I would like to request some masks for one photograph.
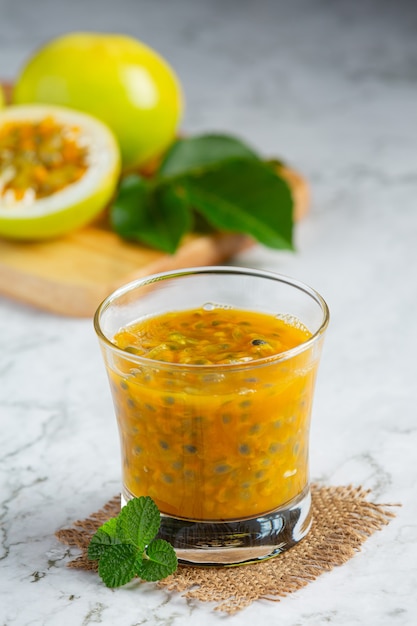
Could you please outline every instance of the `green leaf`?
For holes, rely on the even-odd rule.
[[[112,518],[103,524],[96,532],[91,539],[88,548],[88,558],[91,560],[98,560],[106,550],[108,546],[120,542],[117,538],[116,534],[117,518]]]
[[[160,177],[175,177],[212,166],[231,159],[242,158],[250,160],[259,160],[258,155],[248,146],[240,140],[232,136],[219,134],[207,134],[183,139],[179,139],[175,142],[167,153],[159,168],[157,175]]]
[[[290,189],[287,183],[266,164],[259,161],[238,159],[226,162],[214,168],[183,177],[176,183],[177,196],[203,215],[216,228],[228,231],[246,233],[267,246],[278,249],[292,249],[293,203]]]
[[[110,209],[110,221],[112,226],[117,233],[124,237],[130,237],[132,233],[139,229],[141,225],[140,212],[139,208],[145,203],[149,192],[149,181],[136,174],[131,174],[121,181],[116,199]]]
[[[160,514],[158,508],[151,498],[142,496],[131,500],[123,507],[118,517],[117,529],[119,537],[125,542],[131,543],[137,547],[138,551],[143,552],[145,548],[154,538],[158,532],[160,524]]]
[[[131,499],[122,509],[118,516],[106,522],[96,532],[93,536],[88,547],[88,559],[99,561],[98,572],[104,583],[109,587],[117,587],[125,584],[137,575],[141,576],[144,580],[153,581],[164,578],[175,571],[178,565],[177,558],[174,550],[168,542],[154,538],[158,532],[160,524],[160,513],[155,503],[149,496]]]
[[[253,149],[236,137],[218,134],[206,134],[176,141],[166,155],[156,175],[151,179],[142,178],[136,174],[128,176],[122,183],[110,213],[112,228],[121,236],[172,254],[176,251],[186,233],[192,229],[198,232],[211,232],[217,230],[247,234],[263,244],[276,249],[293,249],[292,239],[293,221],[293,200],[290,187],[277,171],[279,161],[262,161]]]
[[[122,181],[117,198],[111,208],[110,219],[113,229],[122,237],[135,240],[168,253],[174,253],[184,235],[192,228],[192,214],[189,208],[172,190],[170,186],[162,184],[158,186],[136,174],[132,174]]]
[[[136,564],[136,572],[143,580],[152,581],[156,581],[165,578],[176,570],[178,565],[176,554],[172,546],[167,541],[160,539],[154,539],[148,546],[145,553],[146,557]]]
[[[98,572],[103,581],[107,586],[112,588],[124,585],[135,577],[136,569],[136,562],[138,551],[136,547],[130,544],[119,543],[111,546],[108,546],[105,553],[100,558],[99,563]]]

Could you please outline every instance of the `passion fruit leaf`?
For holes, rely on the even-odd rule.
[[[176,140],[151,180],[142,180],[135,191],[131,189],[125,198],[123,186],[113,209],[113,224],[120,234],[173,252],[185,233],[192,226],[197,232],[212,232],[218,230],[245,233],[267,246],[277,249],[292,249],[293,201],[291,190],[285,179],[280,175],[277,161],[264,161],[244,142],[234,136],[215,134],[207,134]]]
[[[202,135],[176,140],[166,154],[158,170],[158,177],[171,177],[190,173],[195,170],[212,166],[231,159],[241,158],[259,160],[259,156],[247,145],[239,139],[229,135],[213,134],[206,134]]]
[[[121,236],[127,238],[134,238],[136,232],[140,230],[143,221],[142,216],[143,206],[145,205],[147,196],[149,192],[150,183],[138,174],[132,174],[122,179],[120,184],[117,195],[110,209],[110,223],[113,229]]]
[[[164,184],[159,185],[145,179],[136,174],[132,174],[125,178],[120,185],[119,192],[110,210],[110,219],[112,227],[122,237],[140,242],[168,253],[174,253],[184,235],[192,228],[192,214],[188,205],[181,199],[180,194],[168,185]]]
[[[293,249],[292,236],[293,216],[293,201],[289,186],[269,165],[253,159],[249,160],[238,159],[222,163],[215,167],[182,177],[175,187],[178,199],[200,213],[217,229],[248,234],[265,245],[277,249]]]

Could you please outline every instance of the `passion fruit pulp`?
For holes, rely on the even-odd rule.
[[[87,224],[102,211],[113,195],[120,175],[120,156],[117,143],[112,133],[103,123],[89,115],[61,107],[33,105],[29,106],[12,106],[0,111],[0,235],[16,239],[44,239],[58,236]]]
[[[140,41],[126,35],[76,32],[63,35],[47,43],[34,54],[24,66],[16,82],[13,94],[14,104],[33,103],[46,103],[69,107],[86,112],[102,120],[112,129],[119,143],[124,169],[135,169],[164,152],[175,137],[183,108],[183,98],[179,80],[170,65],[155,51]]]

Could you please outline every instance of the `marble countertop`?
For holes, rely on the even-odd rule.
[[[311,473],[314,480],[327,485],[359,484],[372,490],[372,501],[403,504],[392,522],[371,537],[353,559],[280,602],[260,601],[232,618],[213,612],[213,608],[147,584],[136,589],[107,590],[96,575],[66,568],[70,551],[56,540],[53,532],[98,509],[120,489],[119,443],[108,385],[91,320],[58,317],[0,298],[0,622],[1,626],[152,625],[278,624],[282,626],[352,625],[409,626],[417,623],[417,429],[416,424],[417,272],[417,81],[416,10],[408,3],[297,0],[293,2],[212,0],[208,2],[131,0],[74,0],[70,3],[47,0],[1,0],[0,43],[0,76],[11,80],[28,54],[44,40],[66,30],[110,30],[134,34],[168,57],[182,79],[188,105],[182,128],[188,132],[215,130],[238,133],[264,153],[281,157],[296,166],[310,181],[312,193],[311,213],[296,227],[296,253],[270,251],[258,245],[231,260],[233,264],[267,269],[294,276],[320,290],[332,312],[317,387],[311,434]]]

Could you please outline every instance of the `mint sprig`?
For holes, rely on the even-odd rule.
[[[124,238],[134,240],[173,254],[180,244],[185,234],[203,223],[214,230],[247,234],[266,246],[278,249],[292,249],[293,201],[289,185],[279,174],[279,168],[271,162],[264,161],[248,146],[237,138],[226,135],[203,135],[177,140],[170,149],[152,178],[148,179],[136,174],[131,174],[121,182],[118,194],[110,211],[110,219],[113,229]]]
[[[122,509],[119,515],[104,523],[96,532],[91,539],[88,548],[88,559],[98,561],[98,572],[106,586],[113,588],[121,586],[127,583],[137,576],[146,581],[156,581],[164,578],[171,574],[177,569],[178,563],[174,549],[167,541],[156,538],[160,525],[160,513],[154,501],[147,495],[131,499]]]

